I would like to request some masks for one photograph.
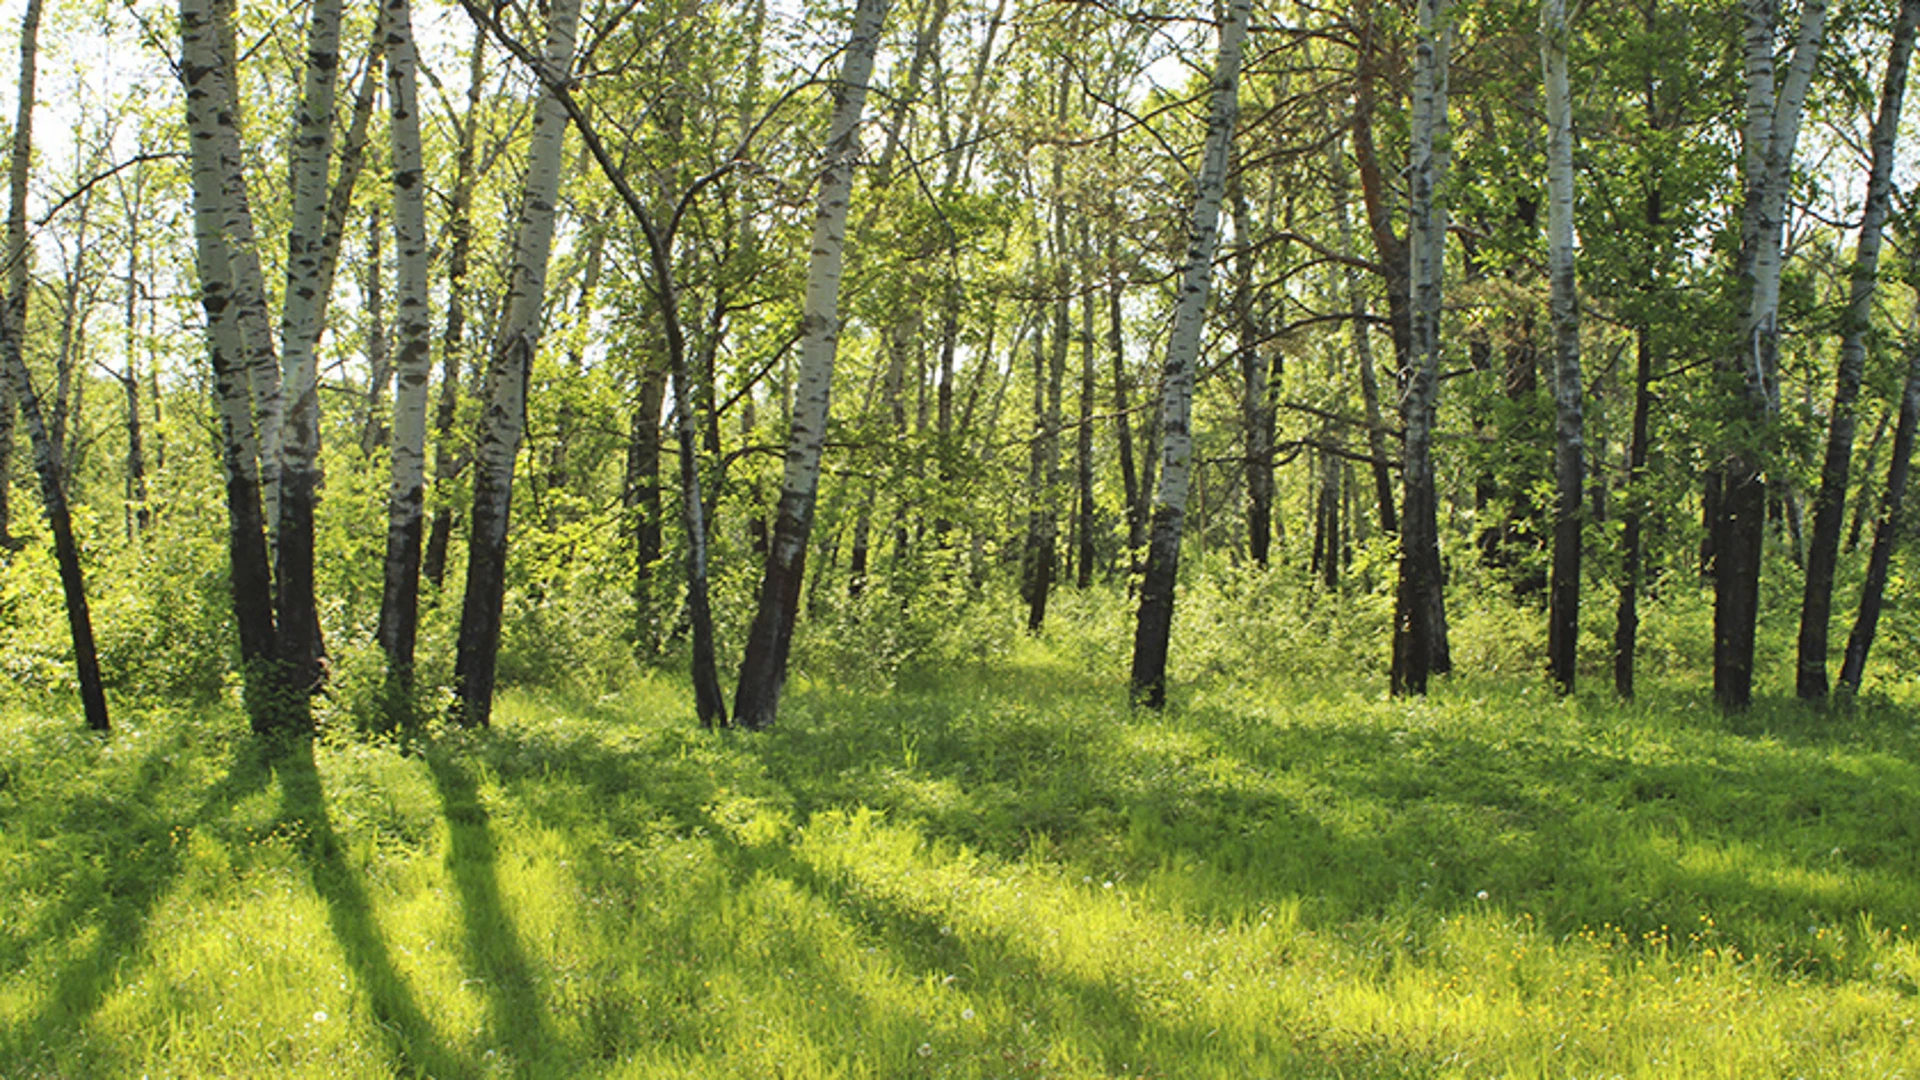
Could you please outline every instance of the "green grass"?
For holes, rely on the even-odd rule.
[[[1920,1074],[1920,738],[1910,710],[1880,700],[1827,716],[1776,703],[1729,721],[1678,689],[1626,708],[1598,698],[1563,701],[1520,681],[1447,683],[1429,701],[1395,702],[1334,686],[1203,678],[1185,684],[1167,715],[1127,712],[1113,670],[1066,646],[1018,643],[946,670],[911,672],[893,692],[796,683],[779,728],[763,735],[699,732],[677,684],[643,679],[617,695],[509,694],[490,733],[447,733],[412,750],[336,736],[268,754],[222,709],[132,714],[104,741],[17,706],[0,719],[0,1058],[1,1076],[1269,1077],[1899,1076]]]

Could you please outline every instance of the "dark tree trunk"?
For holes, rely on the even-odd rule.
[[[1059,344],[1048,342],[1045,331],[1037,328],[1034,337],[1033,366],[1033,434],[1029,453],[1028,496],[1031,501],[1022,561],[1022,597],[1027,605],[1027,632],[1037,634],[1042,629],[1056,566],[1056,519],[1053,504],[1052,480],[1057,452],[1057,425],[1051,421],[1058,414],[1049,410],[1050,381],[1049,344],[1057,353]],[[1056,338],[1063,332],[1056,326]]]
[[[1648,501],[1644,489],[1649,447],[1649,432],[1652,397],[1652,351],[1650,329],[1643,325],[1636,334],[1636,356],[1635,391],[1629,464],[1629,494],[1623,519],[1622,570],[1614,643],[1614,678],[1616,695],[1627,700],[1633,699],[1639,622],[1638,604],[1643,572],[1643,521]],[[1658,224],[1656,215],[1650,211],[1651,224]]]
[[[524,431],[529,374],[539,336],[568,112],[550,86],[537,106],[510,276],[508,309],[489,360],[488,401],[477,451],[467,574],[456,653],[454,718],[461,724],[486,727],[490,722],[504,602],[506,557],[514,466]],[[546,68],[560,78],[571,67],[579,4],[557,0],[548,14]]]
[[[1856,403],[1865,368],[1866,346],[1876,288],[1882,228],[1890,203],[1895,144],[1920,8],[1920,0],[1903,0],[1891,43],[1878,114],[1870,135],[1871,157],[1866,200],[1851,276],[1850,302],[1842,318],[1842,341],[1820,484],[1815,501],[1810,545],[1807,553],[1796,672],[1796,692],[1802,700],[1822,700],[1828,692],[1827,658],[1832,596],[1856,425]]]
[[[815,219],[803,312],[801,357],[781,491],[754,619],[745,648],[735,700],[737,720],[748,729],[764,729],[774,723],[785,684],[791,644],[798,617],[807,545],[811,536],[840,324],[838,304],[859,123],[888,0],[860,0],[835,93]]]
[[[663,511],[660,476],[662,432],[661,419],[669,373],[651,366],[641,377],[630,430],[623,501],[630,515],[635,547],[634,597],[636,608],[636,643],[650,650],[657,638],[653,600],[654,579],[663,548]]]
[[[382,216],[377,205],[369,213],[369,239],[364,291],[367,332],[366,349],[370,370],[360,442],[362,455],[370,455],[389,440],[385,394],[392,377],[391,360],[385,317],[384,280],[382,261]]]
[[[1221,26],[1218,56],[1211,80],[1209,118],[1202,164],[1196,180],[1174,314],[1165,354],[1159,426],[1163,457],[1138,611],[1130,675],[1130,700],[1138,705],[1158,710],[1166,701],[1166,669],[1174,607],[1183,519],[1195,462],[1191,432],[1192,405],[1213,260],[1218,240],[1218,219],[1237,114],[1241,55],[1250,13],[1250,0],[1231,0]]]
[[[26,265],[29,258],[26,217],[27,182],[31,148],[31,120],[35,99],[36,51],[41,9],[40,0],[29,0],[22,22],[18,108],[11,159],[11,207],[7,229],[8,279],[7,295],[0,299],[0,362],[13,399],[28,427],[45,516],[53,534],[56,560],[65,602],[86,726],[100,732],[110,727],[81,567],[66,496],[59,442],[52,436],[22,354],[29,286]]]
[[[1077,536],[1076,587],[1082,589],[1091,588],[1096,554],[1093,456],[1094,438],[1094,403],[1096,391],[1094,322],[1096,301],[1093,290],[1089,288],[1082,297],[1082,330],[1080,336],[1081,365],[1076,456],[1076,478],[1077,500],[1075,532]]]
[[[443,582],[453,513],[447,494],[466,465],[467,455],[455,434],[460,385],[466,354],[467,277],[470,269],[472,234],[471,210],[474,187],[479,104],[484,86],[486,33],[478,29],[469,58],[469,82],[466,113],[459,126],[454,186],[449,200],[447,277],[448,295],[442,343],[442,373],[434,420],[435,452],[433,486],[437,496],[430,521],[421,572],[438,589]]]
[[[1913,346],[1892,448],[1888,473],[1857,616],[1848,641],[1839,678],[1840,689],[1849,694],[1858,692],[1882,608],[1892,551],[1905,521],[1904,499],[1909,480],[1916,430],[1920,425],[1920,346]]]

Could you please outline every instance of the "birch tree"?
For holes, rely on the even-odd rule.
[[[759,730],[774,723],[786,677],[787,662],[799,606],[806,550],[811,533],[840,327],[838,299],[854,168],[859,152],[859,126],[888,0],[859,0],[834,99],[816,208],[803,313],[801,351],[781,491],[754,620],[748,635],[735,702],[735,719],[743,726]]]
[[[1833,587],[1857,418],[1856,404],[1865,366],[1868,333],[1876,290],[1883,229],[1890,203],[1895,146],[1920,10],[1920,0],[1903,0],[1896,20],[1877,115],[1870,132],[1870,164],[1866,197],[1851,274],[1849,302],[1842,318],[1842,340],[1820,483],[1815,502],[1806,567],[1798,645],[1796,692],[1803,699],[1823,699],[1828,691],[1827,658]]]
[[[388,0],[386,14],[386,48],[393,172],[393,216],[397,253],[397,342],[388,523],[383,594],[377,638],[387,658],[389,687],[402,697],[410,691],[417,629],[422,549],[427,398],[431,367],[425,186],[410,0]]]
[[[1201,167],[1197,175],[1178,295],[1164,360],[1159,414],[1160,472],[1154,500],[1145,573],[1141,587],[1130,678],[1130,694],[1134,703],[1156,709],[1165,705],[1167,661],[1183,522],[1193,467],[1191,420],[1195,372],[1206,311],[1233,130],[1237,116],[1240,61],[1250,13],[1251,0],[1230,0],[1220,32],[1218,54],[1211,81],[1210,111]]]
[[[1392,690],[1400,694],[1425,694],[1429,676],[1451,669],[1437,526],[1437,494],[1432,458],[1433,426],[1438,394],[1442,285],[1447,216],[1443,193],[1449,159],[1447,108],[1448,80],[1448,0],[1419,0],[1411,135],[1409,251],[1411,268],[1410,345],[1401,378],[1404,430],[1400,566],[1391,675]]]
[[[1776,80],[1774,41],[1779,0],[1744,0],[1746,113],[1742,148],[1743,196],[1736,280],[1745,300],[1737,348],[1722,364],[1722,370],[1739,382],[1735,407],[1737,430],[1720,469],[1722,497],[1713,525],[1715,558],[1714,679],[1716,701],[1724,708],[1743,708],[1750,704],[1767,488],[1759,439],[1773,428],[1778,408],[1777,365],[1780,329],[1778,319],[1788,187],[1802,113],[1824,35],[1826,0],[1806,0],[1785,79]]]
[[[1554,392],[1556,411],[1555,452],[1556,503],[1549,608],[1548,645],[1550,678],[1563,694],[1575,689],[1582,555],[1584,467],[1583,392],[1574,243],[1574,191],[1571,102],[1568,81],[1567,41],[1569,32],[1565,0],[1544,0],[1541,12],[1540,40],[1547,109],[1547,168],[1549,237],[1550,315],[1555,345]]]
[[[320,644],[314,590],[313,517],[319,479],[319,412],[316,353],[328,284],[323,273],[327,260],[325,238],[334,127],[334,96],[339,57],[341,0],[316,0],[309,16],[304,84],[291,144],[293,192],[287,250],[287,280],[282,305],[281,348],[286,409],[281,462],[281,493],[275,554],[275,577],[280,655],[296,688],[315,686],[319,680]]]
[[[514,464],[525,429],[527,383],[542,327],[542,314],[568,114],[555,86],[564,85],[572,62],[580,6],[578,0],[557,0],[549,10],[541,74],[544,90],[536,111],[511,267],[506,314],[492,348],[487,382],[489,389],[478,442],[466,582],[456,655],[454,713],[460,723],[477,726],[489,725],[504,601],[506,551]]]
[[[276,675],[276,646],[269,553],[263,509],[260,446],[256,438],[249,358],[242,338],[231,253],[226,232],[229,170],[226,147],[237,143],[230,72],[219,47],[220,33],[214,0],[180,0],[181,72],[186,96],[197,273],[221,431],[227,508],[231,601],[238,633],[247,711],[255,733],[270,732],[278,723],[276,703],[283,698]]]

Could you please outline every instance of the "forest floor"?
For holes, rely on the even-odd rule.
[[[0,714],[0,1076],[1277,1077],[1920,1076],[1920,732],[1911,709],[1881,700],[1822,715],[1781,703],[1728,719],[1679,690],[1626,707],[1598,697],[1560,701],[1535,684],[1444,682],[1430,699],[1404,702],[1357,690],[1217,679],[1186,687],[1166,714],[1128,711],[1112,678],[1041,642],[914,676],[887,690],[794,684],[778,728],[762,734],[699,731],[681,685],[661,677],[610,695],[513,692],[484,733],[441,732],[411,747],[334,733],[268,753],[221,707],[133,713],[106,739],[22,706]]]

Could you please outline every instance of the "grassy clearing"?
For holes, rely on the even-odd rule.
[[[446,734],[414,751],[338,737],[266,754],[228,713],[146,712],[103,741],[16,708],[0,727],[0,1076],[146,1075],[804,1077],[1920,1076],[1920,738],[1909,710],[1880,702],[1823,718],[1783,705],[1728,722],[1683,695],[1626,706],[1462,681],[1418,703],[1223,678],[1199,681],[1166,716],[1133,714],[1073,648],[1022,643],[880,693],[797,684],[781,728],[761,736],[697,731],[677,685],[643,681],[610,696],[510,695],[487,734]]]

